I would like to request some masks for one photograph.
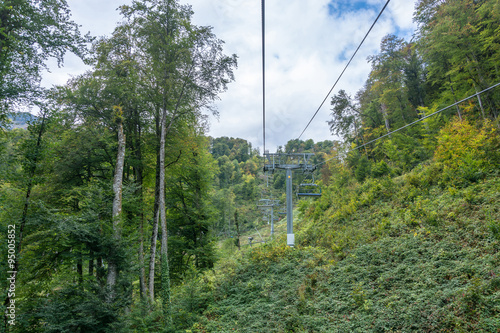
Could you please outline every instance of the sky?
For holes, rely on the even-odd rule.
[[[267,0],[266,5],[266,149],[273,153],[280,146],[284,146],[289,140],[298,138],[328,93],[387,0]],[[262,152],[263,147],[261,5],[260,0],[180,0],[183,4],[190,3],[194,12],[192,23],[201,26],[211,26],[216,36],[225,42],[224,53],[238,55],[238,67],[235,71],[235,82],[230,83],[227,90],[215,104],[219,112],[219,118],[210,117],[210,128],[208,135],[215,137],[225,136],[246,139]],[[327,122],[330,118],[330,100],[341,88],[353,95],[363,87],[370,71],[367,57],[378,53],[381,40],[386,34],[395,34],[409,41],[416,27],[412,20],[415,1],[401,0],[392,0],[328,99],[301,138],[303,140],[312,139],[316,142],[338,139],[331,135]],[[123,4],[129,4],[132,0],[67,0],[74,20],[81,28],[81,32],[97,36],[110,35],[121,18],[116,8]],[[84,73],[88,68],[76,57],[70,55],[65,58],[64,67],[58,69],[55,63],[50,64],[51,72],[44,75],[43,85],[48,86],[65,84],[69,78]]]

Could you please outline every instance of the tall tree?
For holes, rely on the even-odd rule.
[[[156,231],[161,218],[165,213],[159,211],[164,209],[164,183],[163,185],[165,159],[163,146],[166,137],[176,122],[199,112],[201,107],[210,107],[210,103],[217,98],[218,93],[226,90],[227,85],[233,78],[232,70],[236,63],[236,56],[229,57],[222,54],[222,42],[214,37],[211,28],[193,26],[190,21],[192,14],[190,7],[181,5],[176,0],[145,0],[141,2],[134,2],[132,6],[123,6],[122,10],[137,40],[138,52],[142,58],[142,92],[148,96],[151,110],[157,125],[158,144],[156,193],[152,240],[150,254],[149,293],[150,300],[154,302],[154,272],[156,252]],[[162,257],[167,258],[167,243],[165,238],[162,242]],[[162,237],[167,237],[166,224],[162,224]],[[167,277],[162,276],[162,280],[167,284]]]
[[[478,91],[482,90],[499,81],[498,66],[497,60],[500,53],[498,46],[499,41],[497,36],[498,22],[500,15],[500,8],[495,1],[476,1],[472,0],[460,1],[438,1],[422,0],[417,3],[415,18],[419,25],[419,47],[426,63],[429,74],[429,78],[439,93],[438,97],[445,103],[449,103],[453,99],[458,100]],[[490,92],[481,97],[484,101],[490,116],[497,117],[498,112],[497,93]],[[483,103],[478,100],[478,107],[484,114]]]
[[[123,113],[120,107],[115,106],[114,109],[115,110],[114,115],[116,119],[118,138],[118,148],[113,185],[113,190],[114,196],[112,210],[112,216],[113,238],[115,242],[119,243],[121,238],[122,218],[122,190],[123,174],[125,158],[125,137],[123,131]],[[113,301],[115,295],[115,291],[114,289],[117,281],[118,269],[115,258],[111,258],[108,264],[108,269],[107,284],[110,294],[109,301]]]
[[[132,37],[131,27],[126,24],[122,24],[117,27],[110,38],[102,38],[95,46],[95,64],[96,70],[95,75],[107,78],[108,88],[122,108],[124,117],[123,126],[128,138],[127,147],[131,153],[127,160],[127,167],[132,168],[132,176],[128,180],[135,183],[137,189],[136,193],[140,202],[144,203],[144,180],[145,174],[143,157],[145,141],[144,132],[148,132],[151,127],[144,99],[140,92],[140,84],[138,55],[133,51],[136,47],[135,41]],[[145,298],[147,293],[146,284],[144,248],[144,239],[145,219],[144,204],[141,204],[138,212],[139,246],[138,250],[140,291],[141,298]]]
[[[32,191],[33,187],[36,183],[36,174],[41,159],[42,149],[42,140],[46,127],[48,111],[44,111],[40,121],[33,124],[29,127],[30,137],[26,142],[26,149],[25,153],[24,166],[23,170],[25,171],[27,181],[25,185],[26,187],[25,197],[21,217],[19,222],[13,225],[17,226],[16,231],[17,236],[16,253],[11,269],[13,272],[15,280],[19,269],[19,258],[21,251],[28,216],[28,209],[30,208]],[[6,307],[10,305],[11,301],[10,293],[7,293],[6,297],[3,303]],[[8,318],[6,312],[4,316],[4,322],[6,328],[7,326]]]
[[[380,53],[374,56],[369,57],[369,60],[372,64],[372,70],[370,74],[372,84],[371,88],[378,96],[378,101],[380,104],[380,111],[382,114],[387,133],[391,130],[391,123],[395,122],[406,123],[407,100],[404,94],[403,83],[404,83],[403,70],[404,59],[402,50],[405,45],[402,39],[397,38],[395,35],[388,35],[382,39]]]
[[[20,103],[31,103],[38,98],[42,90],[39,84],[41,80],[41,75],[46,66],[45,62],[50,58],[55,58],[60,66],[63,62],[64,54],[69,51],[81,57],[85,55],[86,49],[85,45],[90,38],[84,38],[80,35],[77,24],[72,21],[69,9],[65,0],[36,1],[32,0],[8,0],[0,2],[0,117],[6,111],[13,102]]]
[[[333,106],[331,116],[332,114],[332,120],[327,122],[329,123],[331,133],[337,136],[342,137],[344,141],[350,141],[358,137],[359,133],[359,129],[361,122],[360,112],[352,99],[344,90],[340,90],[338,94],[332,97],[331,105]]]
[[[214,211],[210,198],[215,193],[212,187],[214,176],[217,171],[216,162],[208,152],[208,140],[203,136],[197,124],[186,124],[183,134],[178,140],[183,153],[179,161],[171,166],[167,178],[167,202],[168,212],[167,216],[170,223],[171,244],[173,244],[170,256],[170,261],[175,269],[173,276],[179,280],[192,264],[198,269],[212,268],[214,261],[214,249],[212,239],[212,233],[214,222]],[[232,212],[226,212],[229,218]]]

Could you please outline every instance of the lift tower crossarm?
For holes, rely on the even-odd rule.
[[[269,171],[273,172],[277,169],[285,170],[288,169],[294,170],[297,169],[301,169],[304,171],[312,171],[316,168],[309,163],[310,158],[315,155],[312,153],[272,153],[266,152],[264,155],[267,163],[264,166],[264,171]]]

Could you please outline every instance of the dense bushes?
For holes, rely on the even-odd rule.
[[[480,129],[467,121],[455,120],[442,129],[438,138],[438,146],[435,153],[435,160],[444,166],[443,175],[443,181],[458,186],[465,186],[470,183],[484,178],[486,174],[498,170],[500,159],[500,141],[497,130],[487,121]]]
[[[489,123],[478,125],[456,120],[444,127],[436,138],[437,150],[434,158],[423,163],[404,175],[395,177],[390,164],[385,162],[370,163],[362,183],[356,172],[338,161],[331,161],[326,170],[322,197],[314,201],[301,201],[295,226],[298,248],[287,248],[283,239],[253,249],[233,266],[233,270],[214,284],[214,299],[205,305],[207,309],[192,327],[192,332],[396,332],[400,331],[439,332],[457,332],[466,331],[493,332],[500,327],[500,218],[498,133]]]
[[[439,332],[469,331],[494,332],[500,325],[500,241],[497,222],[500,218],[499,178],[490,177],[463,188],[441,187],[434,178],[436,174],[435,164],[429,164],[399,179],[371,179],[362,184],[353,185],[343,194],[350,193],[349,199],[331,205],[324,217],[306,222],[311,211],[304,210],[298,225],[298,243],[316,245],[312,247],[287,248],[283,239],[253,249],[236,263],[232,272],[214,282],[214,296],[203,315],[192,328],[192,332],[394,332],[400,331]],[[332,217],[327,216],[342,207],[356,206],[354,214]]]

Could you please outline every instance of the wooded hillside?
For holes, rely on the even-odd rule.
[[[90,39],[81,36],[64,0],[40,1],[4,1],[0,5],[0,128],[0,237],[7,240],[0,250],[2,332],[500,332],[500,125],[498,117],[500,106],[500,1],[453,1],[417,0],[414,16],[419,28],[410,42],[390,34],[381,41],[380,52],[367,59],[373,66],[364,86],[353,96],[340,89],[331,99],[330,130],[340,141],[289,140],[277,152],[315,154],[311,161],[317,168],[313,175],[294,174],[294,186],[312,178],[321,188],[321,198],[295,200],[296,247],[287,247],[284,221],[285,177],[283,172],[264,173],[261,153],[244,138],[207,137],[207,114],[218,114],[213,104],[234,80],[237,56],[224,54],[223,44],[209,27],[193,25],[191,8],[174,0],[142,0],[120,8],[123,19],[111,36],[93,40],[91,50],[84,47]],[[68,50],[85,59],[93,69],[49,91],[40,87],[40,75],[49,56],[60,60]],[[28,129],[10,129],[8,115],[22,105],[40,108],[39,116],[29,121]],[[256,207],[263,198],[273,198],[282,204],[275,209],[275,236],[270,238],[269,212]]]

